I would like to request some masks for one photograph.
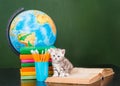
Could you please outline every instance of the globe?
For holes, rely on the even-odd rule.
[[[50,46],[54,45],[56,38],[56,27],[52,19],[45,13],[41,11],[35,10],[26,10],[28,11],[24,11],[20,13],[15,17],[14,18],[11,23],[9,29],[9,33],[8,31],[9,35],[8,36],[12,46],[19,54],[20,52],[20,48],[25,47],[37,47],[46,46]]]

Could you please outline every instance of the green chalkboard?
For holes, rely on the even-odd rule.
[[[55,21],[57,26],[58,32],[58,36],[56,44],[57,47],[65,48],[66,50],[66,57],[70,59],[74,65],[79,66],[87,65],[102,64],[115,64],[119,65],[120,55],[120,10],[119,12],[120,6],[120,1],[118,0],[72,0],[50,0],[52,1],[46,0],[41,0],[41,9],[45,11],[51,15]]]
[[[0,56],[1,60],[0,65],[0,67],[20,67],[20,63],[19,56],[16,55],[9,46],[6,34],[6,30],[8,22],[8,21],[14,12],[18,9],[23,7],[26,10],[33,9],[40,10],[48,14],[54,21],[56,25],[57,29],[57,39],[55,45],[57,47],[66,49],[66,57],[76,66],[83,66],[101,64],[112,64],[119,65],[120,55],[120,4],[119,6],[120,2],[119,0],[70,0],[17,0],[13,1],[7,0],[1,0],[0,3]]]

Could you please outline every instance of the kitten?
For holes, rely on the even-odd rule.
[[[53,71],[54,71],[53,77],[65,77],[69,76],[70,71],[72,70],[73,66],[70,61],[66,58],[64,57],[65,53],[65,49],[53,48],[51,48],[47,51],[50,53],[52,60]]]

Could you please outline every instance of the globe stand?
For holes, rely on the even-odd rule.
[[[14,18],[20,13],[24,11],[24,8],[20,8],[15,12],[14,13],[10,18],[8,22],[7,29],[7,37],[9,46],[11,47],[14,52],[18,55],[20,54],[13,46],[11,43],[9,35],[10,26]]]

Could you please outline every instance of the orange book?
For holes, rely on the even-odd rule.
[[[20,70],[20,72],[31,72],[35,71],[35,67],[22,67]],[[49,71],[53,71],[52,67],[53,66],[49,67]]]
[[[28,72],[35,71],[35,67],[23,67],[19,70],[22,72]]]
[[[32,59],[33,61],[33,57],[32,54],[20,54],[20,58],[21,60],[25,60]]]

